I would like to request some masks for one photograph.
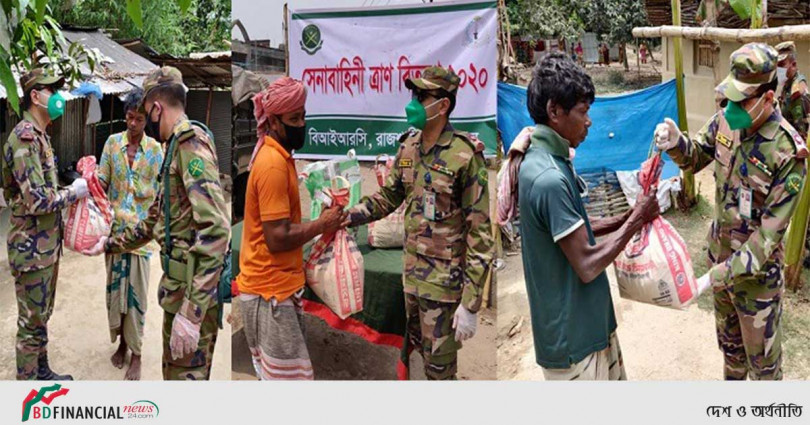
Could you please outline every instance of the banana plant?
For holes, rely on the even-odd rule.
[[[100,52],[89,49],[78,43],[70,43],[65,39],[60,26],[51,16],[51,11],[46,0],[0,0],[1,11],[0,16],[0,81],[7,94],[8,103],[16,113],[20,115],[20,105],[16,79],[13,70],[20,74],[35,67],[41,67],[65,77],[68,84],[72,85],[83,78],[80,66],[86,64],[92,73],[96,68],[101,57]]]
[[[751,24],[751,29],[758,29],[762,27],[763,15],[763,0],[727,0],[730,6],[741,19],[746,20],[750,19]]]

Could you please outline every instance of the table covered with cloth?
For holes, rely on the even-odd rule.
[[[406,318],[402,278],[403,262],[403,248],[379,249],[369,246],[367,235],[367,226],[362,226],[355,230],[350,228],[350,232],[356,236],[358,247],[363,256],[364,272],[363,310],[345,319],[338,317],[307,287],[304,296],[304,308],[306,312],[320,318],[333,328],[353,333],[373,343],[392,346],[403,350],[403,359],[407,359],[407,353],[411,350],[407,346],[403,348]],[[242,222],[232,226],[232,248],[235,260],[239,258],[242,233]],[[401,360],[398,369],[399,378],[407,378],[407,361]],[[306,262],[312,242],[304,246],[304,258]],[[234,261],[234,276],[238,275],[238,261]]]

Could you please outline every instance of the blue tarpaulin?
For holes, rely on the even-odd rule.
[[[585,141],[577,148],[574,163],[577,172],[583,173],[600,169],[606,169],[616,171],[626,171],[638,169],[649,153],[656,125],[668,117],[678,122],[675,79],[667,82],[625,95],[606,97],[597,97],[591,107],[589,113],[592,123]],[[525,87],[498,82],[498,104],[497,125],[504,143],[504,147],[507,151],[513,140],[523,127],[535,125],[526,108],[527,95]],[[668,178],[678,174],[678,167],[664,154],[665,164],[661,178]]]

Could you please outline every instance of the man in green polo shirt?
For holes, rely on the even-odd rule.
[[[536,126],[519,172],[519,202],[524,270],[530,306],[536,358],[547,380],[621,380],[626,379],[617,338],[615,334],[616,324],[607,276],[605,271],[643,224],[658,216],[659,210],[654,191],[637,202],[635,207],[622,216],[589,222],[580,194],[585,190],[584,181],[576,175],[569,157],[569,148],[576,149],[585,138],[591,123],[588,112],[595,95],[593,83],[583,69],[560,53],[552,53],[536,66],[528,90],[528,108]],[[606,236],[600,243],[596,243],[594,236]]]

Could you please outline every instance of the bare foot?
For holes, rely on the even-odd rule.
[[[112,355],[110,360],[114,367],[119,368],[117,369],[122,369],[124,365],[127,350],[127,346],[125,342],[124,343],[123,338],[116,352]]]
[[[141,356],[137,356],[133,354],[131,358],[130,365],[126,372],[125,377],[126,380],[140,380],[141,376]]]

